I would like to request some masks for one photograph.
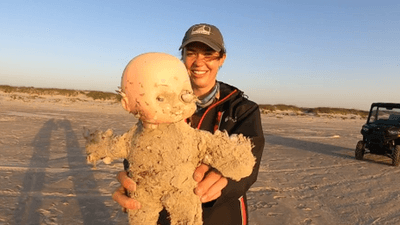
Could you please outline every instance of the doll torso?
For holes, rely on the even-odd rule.
[[[132,141],[131,149],[127,159],[130,163],[130,176],[134,179],[138,186],[150,186],[159,188],[163,187],[168,188],[168,186],[175,188],[193,188],[195,183],[192,177],[195,169],[198,166],[201,153],[199,153],[196,135],[196,131],[182,121],[181,123],[163,124],[156,129],[143,128]]]

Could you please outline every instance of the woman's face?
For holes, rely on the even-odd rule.
[[[194,42],[189,44],[184,48],[183,53],[183,61],[188,71],[193,89],[195,94],[199,97],[207,94],[213,87],[215,85],[217,73],[219,69],[223,64],[226,56],[220,57],[219,53],[214,50],[207,45],[200,42]]]

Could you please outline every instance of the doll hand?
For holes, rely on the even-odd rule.
[[[132,198],[128,197],[127,192],[127,190],[131,191],[135,191],[136,189],[136,183],[131,179],[127,176],[127,172],[126,171],[122,171],[118,173],[117,178],[117,179],[121,185],[113,194],[112,197],[117,203],[123,207],[123,211],[126,211],[126,209],[140,209],[141,206],[139,202]]]
[[[229,181],[218,172],[214,170],[206,164],[202,164],[198,167],[197,167],[193,175],[194,180],[199,183],[195,189],[195,194],[199,196],[202,203],[209,202],[216,199],[221,196],[222,189],[226,187]]]

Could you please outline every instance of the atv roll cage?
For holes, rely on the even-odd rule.
[[[384,155],[389,156],[392,160],[392,165],[397,166],[400,164],[400,104],[394,103],[372,103],[367,121],[362,127],[361,132],[363,136],[363,140],[358,142],[355,151],[355,158],[361,160],[366,153]]]

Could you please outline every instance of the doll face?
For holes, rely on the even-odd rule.
[[[146,53],[135,58],[126,66],[122,79],[122,90],[126,96],[122,99],[122,103],[125,109],[136,115],[144,122],[157,124],[160,123],[173,123],[190,117],[196,109],[195,100],[186,68],[178,58],[164,53]]]

